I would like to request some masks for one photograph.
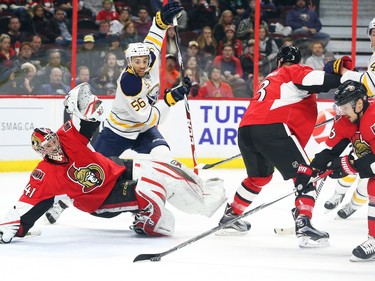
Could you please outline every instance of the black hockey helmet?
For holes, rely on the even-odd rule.
[[[285,45],[281,47],[277,55],[277,59],[278,63],[280,60],[281,65],[287,62],[292,62],[290,63],[298,64],[301,60],[301,53],[299,49],[299,48],[289,45]]]
[[[348,103],[354,101],[355,103],[358,99],[362,98],[365,101],[369,100],[368,99],[367,91],[365,87],[362,83],[350,80],[347,80],[339,86],[335,93],[334,98],[334,102],[336,106],[340,106]]]

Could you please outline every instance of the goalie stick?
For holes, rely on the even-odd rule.
[[[194,169],[209,169],[225,163],[236,159],[242,156],[240,155],[242,154],[238,154],[227,158],[210,164],[200,163],[199,163],[195,165]],[[315,125],[314,128],[317,128],[322,126],[333,121],[334,121],[335,118],[331,118]]]
[[[274,204],[279,201],[295,193],[295,188],[293,191],[283,195],[273,200],[262,204],[248,211],[241,214],[229,221],[204,232],[166,251],[160,253],[150,254],[141,254],[135,257],[133,262],[144,261],[148,260],[151,261],[160,261],[162,257],[172,253],[180,249],[201,239],[216,232],[237,221],[245,217],[255,213],[269,206]],[[333,171],[327,171],[311,180],[315,182],[326,176]]]
[[[283,228],[274,228],[274,230],[275,234],[280,235],[291,235],[295,234],[295,226],[291,227]],[[316,191],[317,194],[316,199],[318,198],[321,191],[327,178],[327,176],[323,178],[322,178],[321,182],[320,182],[318,187]]]

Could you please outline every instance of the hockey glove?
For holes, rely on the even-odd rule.
[[[15,237],[20,228],[21,224],[20,223],[20,217],[14,208],[8,212],[8,213],[4,219],[0,220],[0,243],[10,243],[13,238],[14,237]]]
[[[310,166],[303,164],[299,164],[297,172],[297,174],[295,182],[296,194],[297,196],[302,194],[308,186],[311,178],[316,176],[317,172],[313,170]]]
[[[64,102],[64,105],[67,112],[73,114],[79,118],[83,120],[90,121],[90,122],[103,121],[104,117],[104,109],[102,103],[102,101],[98,99],[95,95],[91,93],[91,86],[87,83],[81,83],[70,91],[69,92]]]
[[[327,167],[334,171],[328,176],[335,179],[344,177],[348,175],[353,175],[358,173],[358,171],[350,164],[350,160],[354,160],[352,156],[347,155],[345,156],[336,158],[330,163],[329,163]]]
[[[175,88],[171,89],[167,89],[164,96],[164,99],[168,106],[170,106],[174,105],[179,101],[184,99],[185,95],[188,95],[192,84],[190,79],[186,76],[183,79],[183,84]]]
[[[160,11],[157,12],[155,18],[157,26],[162,29],[167,29],[169,25],[173,23],[174,16],[175,18],[183,9],[179,3],[173,1],[169,1],[167,4],[162,7]]]
[[[324,71],[329,74],[337,74],[341,75],[341,71],[343,67],[350,70],[352,69],[352,60],[351,58],[347,56],[342,56],[344,57],[334,60],[332,60],[326,63],[324,67]]]

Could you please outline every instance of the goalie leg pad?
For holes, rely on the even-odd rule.
[[[166,196],[167,195],[165,187],[166,184],[163,178],[151,169],[145,166],[142,170],[136,189],[136,196],[139,208],[139,212],[135,216],[135,220],[131,228],[136,232],[140,234],[146,234],[152,236],[168,236],[173,234],[174,228],[174,218],[172,213],[165,208]]]

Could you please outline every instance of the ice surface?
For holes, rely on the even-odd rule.
[[[293,206],[293,195],[246,218],[252,223],[252,230],[245,236],[227,237],[211,235],[164,257],[158,263],[149,261],[133,263],[133,259],[139,254],[163,252],[215,226],[223,213],[224,205],[210,218],[185,214],[168,205],[176,217],[175,236],[167,238],[146,238],[137,236],[128,227],[132,221],[131,214],[124,214],[112,219],[97,218],[72,208],[66,210],[55,225],[47,225],[43,218],[38,221],[36,227],[42,230],[42,236],[14,240],[9,244],[0,244],[0,280],[35,280],[39,281],[80,280],[90,281],[101,280],[189,280],[304,280],[333,280],[338,281],[375,280],[375,262],[361,263],[353,263],[349,261],[352,249],[367,239],[367,206],[363,207],[347,220],[335,219],[336,212],[325,213],[323,205],[333,192],[334,180],[327,180],[316,206],[313,221],[314,227],[330,232],[330,247],[317,249],[300,249],[294,236],[276,236],[273,231],[274,227],[288,227],[293,225],[290,210]],[[0,217],[4,216],[7,211],[19,197],[28,179],[29,173],[0,173]],[[228,197],[230,202],[238,185],[246,174],[244,170],[231,170],[214,169],[200,172],[203,178],[220,176],[224,179]],[[254,203],[253,207],[292,191],[292,181],[284,182],[277,172],[271,183],[263,190]],[[349,191],[343,203],[350,199],[351,193]]]

